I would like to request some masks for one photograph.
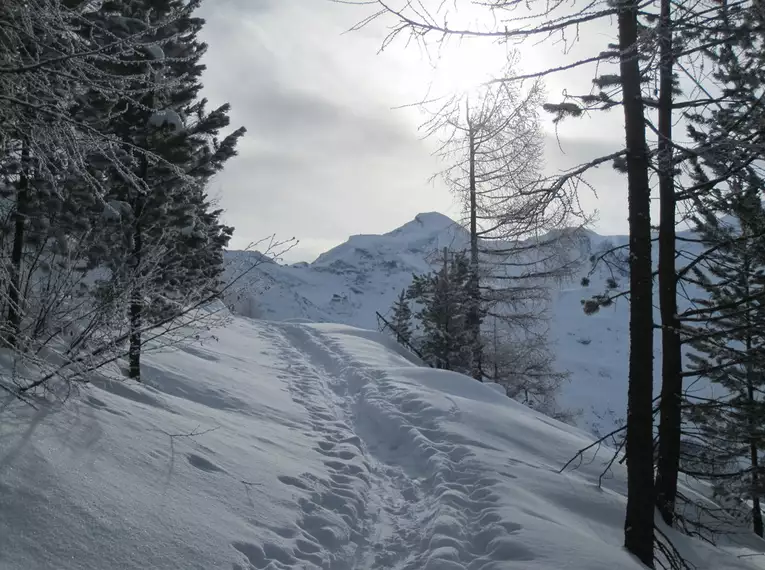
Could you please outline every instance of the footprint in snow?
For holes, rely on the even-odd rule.
[[[310,490],[310,487],[304,482],[297,478],[285,475],[281,475],[276,478],[281,482],[286,485],[295,487],[299,489],[306,490]]]
[[[208,472],[225,472],[225,470],[216,465],[207,459],[199,455],[193,454],[189,454],[187,457],[189,463],[194,467],[200,470]]]

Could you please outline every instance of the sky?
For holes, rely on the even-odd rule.
[[[371,12],[369,6],[351,6],[326,0],[207,0],[199,12],[207,21],[201,37],[210,45],[205,57],[204,94],[215,105],[230,102],[232,127],[244,126],[249,130],[239,147],[239,153],[214,180],[209,191],[225,211],[224,220],[236,228],[231,247],[238,250],[271,234],[280,239],[296,238],[301,242],[284,257],[285,262],[308,261],[353,235],[384,233],[408,222],[419,212],[439,211],[456,218],[461,214],[444,182],[430,179],[443,165],[433,156],[437,141],[425,139],[419,127],[424,117],[411,105],[427,97],[463,90],[489,77],[501,68],[509,47],[484,40],[452,41],[438,54],[398,41],[379,53],[390,20],[380,20],[359,31],[347,31]],[[553,173],[618,149],[621,138],[619,108],[608,113],[563,124],[556,131],[547,120],[545,172]],[[581,195],[584,208],[598,212],[593,228],[603,234],[626,232],[626,181],[605,165],[588,178],[597,193],[587,190]],[[612,37],[608,22],[563,56],[560,44],[524,46],[519,65],[525,71],[563,62],[589,49],[600,49]],[[589,89],[589,79],[578,72],[546,80],[549,100],[559,99],[563,89]]]

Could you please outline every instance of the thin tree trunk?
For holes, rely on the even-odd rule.
[[[633,0],[622,4],[618,16],[619,41],[621,53],[620,62],[627,151],[630,265],[630,349],[626,444],[628,481],[628,492],[625,525],[625,547],[649,568],[653,568],[654,530],[654,491],[653,484],[652,381],[653,345],[650,191],[643,102],[641,92],[639,63],[637,55],[637,2]]]
[[[752,412],[750,410],[748,417],[750,432],[750,439],[749,443],[750,451],[750,458],[752,466],[752,510],[753,530],[758,536],[763,537],[764,531],[764,527],[760,501],[759,476],[759,460],[757,443],[753,433],[757,428],[755,420],[752,416]],[[747,386],[749,403],[755,403],[755,393],[754,384],[752,378],[752,370],[747,370]],[[747,344],[751,346],[751,338],[747,338]]]
[[[660,73],[658,121],[659,133],[658,150],[659,174],[660,212],[658,277],[660,309],[662,328],[662,384],[660,406],[659,443],[656,482],[656,505],[665,523],[670,526],[674,524],[680,454],[682,411],[682,359],[677,306],[677,281],[675,269],[676,241],[676,203],[671,142],[672,138],[672,92],[674,57],[672,51],[671,0],[661,0],[660,31]]]
[[[499,351],[498,347],[497,326],[497,320],[494,316],[493,325],[493,341],[494,359],[494,363],[493,367],[494,371],[494,381],[498,383],[499,382],[498,359]]]
[[[128,355],[129,359],[129,377],[136,380],[140,381],[141,336],[143,302],[142,301],[142,286],[139,273],[140,272],[143,240],[141,224],[137,219],[135,227],[134,246],[133,255],[137,274],[132,277],[138,281],[134,286],[131,296],[129,311],[130,330]]]
[[[143,245],[143,234],[142,219],[144,207],[144,199],[139,190],[134,205],[134,212],[135,220],[134,227],[133,260],[135,273],[132,277],[135,281],[131,296],[129,311],[129,324],[130,328],[128,358],[129,362],[129,377],[140,382],[140,369],[143,317],[143,285],[142,281]],[[148,174],[148,158],[143,154],[141,160],[141,179],[146,181]]]
[[[471,350],[471,375],[475,379],[483,383],[483,371],[482,366],[483,354],[480,331],[481,324],[480,311],[479,254],[478,244],[476,178],[476,143],[475,130],[470,118],[470,107],[467,103],[467,121],[469,132],[469,181],[470,203],[470,239],[471,271],[469,288],[470,304],[468,315],[468,324],[470,328]]]
[[[755,373],[751,362],[747,362],[746,371],[747,400],[749,407],[746,414],[749,439],[749,447],[752,470],[751,495],[752,501],[752,518],[753,530],[758,536],[763,537],[764,530],[760,499],[759,478],[759,456],[757,442],[758,421],[754,416],[754,406],[757,402],[754,378]],[[748,301],[746,305],[746,311],[745,315],[747,330],[745,341],[745,349],[748,357],[752,354],[754,344],[752,334],[754,330],[751,318],[752,303]],[[749,256],[745,254],[743,271],[747,278],[745,285],[745,294],[747,299],[751,299],[751,291],[749,285],[749,277],[752,273]]]
[[[21,280],[24,243],[28,212],[29,190],[29,149],[27,144],[23,143],[21,155],[21,164],[16,199],[16,210],[14,214],[14,240],[11,254],[10,275],[8,290],[8,308],[7,319],[8,327],[7,342],[8,346],[13,348],[17,347],[22,317]]]
[[[443,334],[444,336],[442,346],[441,368],[447,370],[451,370],[450,355],[452,350],[454,349],[452,340],[450,339],[451,327],[451,317],[450,310],[446,310],[444,315],[443,328]],[[448,288],[447,282],[449,278],[448,261],[448,247],[443,247],[443,281],[439,286]],[[448,299],[450,306],[452,301]]]

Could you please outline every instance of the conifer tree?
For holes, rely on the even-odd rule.
[[[464,252],[455,253],[450,257],[448,251],[444,251],[444,258],[442,267],[438,272],[421,276],[415,276],[412,284],[407,291],[407,296],[415,301],[419,308],[415,315],[422,331],[422,336],[419,340],[420,349],[426,359],[430,360],[439,368],[467,373],[471,370],[470,330],[467,325],[469,297],[468,291],[471,272],[468,259]]]
[[[717,212],[708,211],[697,219],[697,231],[705,246],[713,248],[702,268],[695,269],[697,280],[707,292],[708,298],[698,300],[696,314],[702,325],[691,334],[694,351],[689,357],[694,374],[707,379],[722,388],[722,396],[713,400],[695,400],[690,409],[690,418],[694,425],[694,443],[698,443],[708,468],[705,475],[714,482],[719,493],[735,500],[751,502],[751,521],[755,532],[763,537],[763,520],[761,502],[765,488],[765,471],[762,455],[765,450],[765,400],[762,396],[765,385],[765,238],[765,214],[760,195],[760,181],[754,179],[747,186],[734,193],[725,201],[730,218],[720,219]]]
[[[105,196],[110,212],[99,224],[99,241],[94,244],[93,263],[108,267],[112,278],[101,286],[108,291],[131,289],[126,318],[129,324],[129,377],[139,378],[142,330],[155,322],[164,322],[195,299],[205,298],[216,286],[223,269],[222,248],[231,236],[231,229],[219,224],[220,210],[211,210],[204,191],[205,184],[235,152],[236,141],[245,131],[240,128],[220,141],[217,134],[229,124],[227,104],[208,113],[205,100],[197,98],[201,88],[200,77],[204,67],[199,62],[207,47],[196,38],[205,21],[192,15],[200,1],[162,0],[117,0],[105,3],[99,11],[89,15],[105,32],[100,40],[108,43],[112,38],[143,34],[144,42],[139,50],[141,74],[136,78],[142,95],[136,99],[128,93],[118,101],[106,98],[99,92],[88,92],[81,113],[94,109],[110,118],[108,129],[122,141],[122,151],[138,184],[125,183],[123,173],[111,167],[105,156],[93,156],[91,162],[105,179]],[[126,65],[114,64],[123,75],[135,74],[135,61]]]
[[[765,33],[762,26],[765,16],[757,3],[729,4],[719,4],[714,24],[703,31],[703,41],[709,46],[704,55],[713,63],[713,79],[723,88],[720,102],[708,111],[690,113],[689,133],[696,146],[688,161],[692,185],[683,192],[693,201],[698,212],[695,222],[703,248],[681,273],[683,280],[705,289],[708,298],[698,300],[678,317],[685,326],[683,342],[695,350],[688,355],[690,365],[685,377],[701,377],[714,383],[716,397],[710,402],[687,394],[685,407],[690,421],[683,431],[692,444],[703,453],[704,470],[692,469],[695,475],[711,479],[722,496],[739,501],[748,501],[751,524],[756,534],[763,536],[761,505],[763,486],[762,453],[763,441],[761,427],[765,407],[761,401],[763,358],[763,310],[765,258],[765,212],[762,205],[762,189],[765,184],[758,162],[765,151],[762,126],[765,116],[762,100],[765,89]]]

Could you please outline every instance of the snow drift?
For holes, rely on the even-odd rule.
[[[622,547],[625,477],[623,467],[615,465],[600,487],[596,484],[606,459],[587,457],[578,469],[559,474],[561,465],[592,440],[586,434],[536,413],[463,375],[423,368],[396,344],[376,333],[340,325],[263,322],[236,318],[229,327],[215,332],[216,342],[146,358],[145,385],[99,377],[58,405],[38,404],[36,411],[10,397],[0,403],[0,567],[4,569],[272,569],[587,570],[640,569]],[[722,549],[672,534],[679,548],[700,569],[757,569],[765,543],[744,533],[729,538]]]

